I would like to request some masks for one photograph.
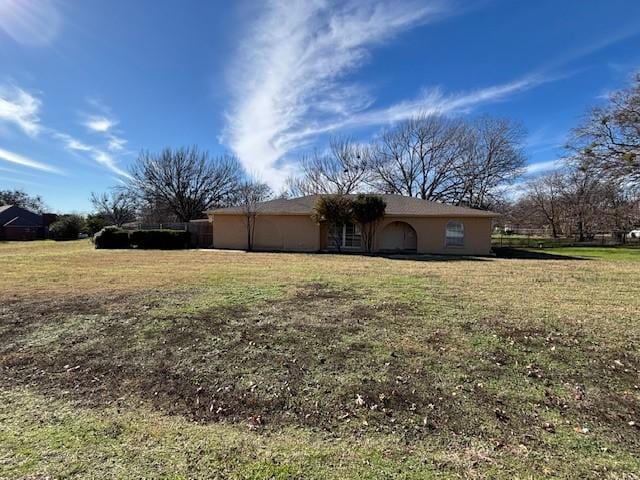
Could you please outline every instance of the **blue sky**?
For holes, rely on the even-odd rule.
[[[640,66],[640,2],[633,0],[540,0],[533,2],[506,0],[467,1],[441,0],[331,1],[296,0],[248,1],[0,0],[0,188],[20,188],[42,196],[53,211],[89,211],[89,193],[107,189],[126,178],[127,167],[140,151],[194,144],[215,154],[235,153],[248,171],[270,183],[276,192],[304,152],[325,148],[331,135],[346,135],[365,142],[390,123],[424,111],[463,116],[489,114],[521,121],[528,133],[529,175],[541,174],[557,166],[567,132],[577,124],[588,106],[600,103],[607,92],[624,86]]]

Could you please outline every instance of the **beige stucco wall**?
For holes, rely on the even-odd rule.
[[[384,227],[395,221],[402,221],[412,226],[417,234],[417,253],[448,254],[475,255],[489,255],[491,248],[491,228],[492,218],[464,217],[413,217],[387,216],[380,222],[376,236],[376,250],[380,246]],[[446,224],[451,220],[457,220],[462,222],[464,226],[464,246],[445,246]]]
[[[254,233],[254,250],[292,251],[306,251],[311,252],[320,250],[320,241],[319,226],[310,216],[302,215],[257,215]],[[213,223],[213,248],[232,249],[247,249],[247,230],[245,217],[241,215],[215,215]]]
[[[417,253],[473,255],[488,255],[491,249],[491,218],[466,217],[429,217],[387,216],[380,222],[376,236],[375,250],[379,249],[384,228],[391,222],[402,221],[412,226],[417,233]],[[317,251],[327,248],[327,230],[325,225],[319,225],[311,216],[301,215],[258,215],[256,222],[254,244],[254,250],[295,251]],[[216,215],[213,224],[213,248],[236,249],[247,249],[247,238],[245,218],[241,215]],[[446,223],[451,220],[459,220],[464,224],[464,246],[445,246]]]

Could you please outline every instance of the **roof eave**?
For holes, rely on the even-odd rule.
[[[479,211],[478,213],[472,212],[431,213],[385,213],[385,217],[450,217],[473,218],[492,218],[499,217],[500,214],[493,212],[489,212]],[[259,212],[258,210],[257,215],[272,216],[311,216],[315,214],[312,212]],[[207,215],[244,215],[244,212],[224,211],[208,211]]]

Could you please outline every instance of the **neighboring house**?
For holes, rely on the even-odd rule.
[[[44,238],[48,224],[42,216],[15,205],[5,205],[0,207],[0,240],[32,240]]]
[[[491,212],[450,205],[397,195],[381,195],[386,203],[385,217],[378,224],[375,239],[374,252],[407,252],[441,254],[485,255],[490,254],[492,220],[499,215]],[[254,249],[259,250],[311,252],[333,250],[332,241],[335,236],[329,234],[328,225],[316,221],[314,213],[319,194],[290,199],[276,199],[258,204],[254,235]],[[228,207],[207,212],[213,224],[213,247],[224,249],[247,249],[247,234],[246,219],[241,207]],[[360,231],[357,225],[342,225],[341,249],[345,251],[362,251]]]

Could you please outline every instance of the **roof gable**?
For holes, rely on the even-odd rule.
[[[6,205],[0,208],[0,227],[10,223],[13,226],[42,226],[42,217],[39,215],[28,210],[15,205]]]
[[[406,196],[386,194],[380,194],[387,204],[385,216],[427,216],[440,217],[444,216],[451,217],[495,217],[499,215],[493,212],[456,206]],[[259,203],[256,212],[261,215],[313,215],[317,201],[321,195],[310,195],[288,199],[281,198]],[[207,213],[214,215],[234,215],[243,214],[242,208],[238,206],[211,210]],[[348,195],[354,197],[356,195]]]

